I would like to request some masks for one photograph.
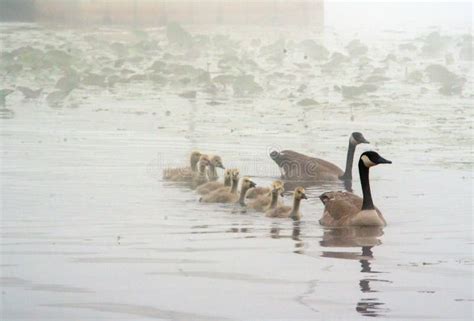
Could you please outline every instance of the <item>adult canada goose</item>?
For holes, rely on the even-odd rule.
[[[345,226],[385,226],[386,222],[382,214],[374,205],[372,199],[369,180],[369,168],[379,164],[391,164],[391,161],[385,159],[377,153],[373,151],[369,151],[362,154],[358,163],[360,177],[363,194],[363,198],[348,192],[326,192],[319,197],[325,206],[324,212],[322,217],[319,221],[321,225],[334,227]]]
[[[268,210],[265,214],[267,217],[282,218],[291,218],[296,221],[301,219],[301,214],[299,210],[301,199],[307,199],[304,188],[300,187],[297,187],[294,192],[294,198],[292,207],[283,205],[284,206],[277,206],[276,208]]]
[[[190,167],[172,168],[168,168],[163,170],[163,179],[173,181],[192,181],[194,173],[197,172],[197,164],[202,154],[197,151],[193,151],[190,156]]]
[[[293,180],[352,180],[352,167],[354,154],[356,146],[361,143],[369,143],[360,132],[354,132],[350,135],[346,163],[346,168],[344,172],[337,165],[321,159],[308,156],[289,150],[285,150],[281,152],[271,151],[270,156],[280,168],[282,174],[282,178]]]
[[[225,169],[224,165],[223,165],[221,157],[217,155],[212,155],[214,156],[210,157],[210,163],[208,169],[208,177],[210,181],[216,181],[218,178],[219,177],[216,170],[217,167],[224,169]]]
[[[246,206],[245,201],[245,195],[248,189],[257,186],[254,182],[247,177],[243,177],[242,180],[240,193],[236,193],[236,184],[234,180],[233,181],[232,187],[231,191],[219,190],[204,196],[200,199],[201,202],[216,203],[238,203],[243,206]]]
[[[284,190],[283,186],[283,182],[277,180],[272,183],[268,193],[264,195],[260,195],[249,203],[248,207],[253,209],[257,211],[263,212],[269,209],[275,208],[278,204],[278,199],[279,193],[282,197]],[[248,195],[251,190],[246,194]]]
[[[198,170],[193,176],[192,183],[191,187],[194,189],[203,184],[207,182],[208,180],[206,173],[206,168],[210,165],[210,161],[207,155],[201,155],[201,156],[198,163]]]
[[[196,189],[196,192],[201,195],[205,195],[210,193],[211,192],[223,187],[228,187],[229,189],[232,183],[232,170],[227,168],[224,172],[224,183],[213,181],[208,182],[200,186]]]

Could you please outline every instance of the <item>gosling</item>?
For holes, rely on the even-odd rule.
[[[216,168],[220,168],[225,169],[224,165],[223,165],[221,157],[217,155],[212,155],[214,156],[210,157],[210,164],[208,168],[208,175],[209,181],[217,181],[219,177],[217,173]]]
[[[227,198],[231,197],[227,194],[237,194],[238,186],[239,179],[240,173],[238,169],[230,169],[231,181],[231,187],[221,187],[214,191],[200,198],[199,202],[214,203],[227,203]]]
[[[195,189],[199,186],[206,183],[208,180],[206,173],[206,168],[210,165],[210,161],[207,155],[202,155],[199,160],[198,167],[198,172],[194,173],[191,185],[192,188]]]
[[[281,218],[290,218],[298,222],[301,218],[301,214],[299,210],[300,206],[301,199],[307,199],[304,188],[302,187],[297,187],[294,192],[294,199],[292,207],[288,206],[279,206],[273,209],[268,210],[266,213],[266,217]]]
[[[245,195],[248,189],[255,187],[257,185],[249,178],[245,176],[242,180],[240,193],[235,192],[231,192],[225,191],[217,193],[212,193],[203,197],[202,200],[203,202],[226,203],[237,203],[244,207],[246,206],[245,201]],[[235,185],[233,183],[233,188]]]
[[[270,191],[267,194],[261,195],[249,203],[248,207],[253,209],[259,212],[264,212],[270,209],[275,208],[278,204],[278,197],[279,195],[283,196],[284,189],[283,182],[278,180],[271,183],[271,188],[266,188]],[[255,189],[251,189],[247,194],[247,199],[249,193]],[[281,203],[280,201],[280,205],[284,205]]]
[[[210,193],[223,187],[227,187],[229,191],[232,183],[232,170],[227,168],[224,172],[224,183],[214,181],[210,181],[200,186],[196,189],[197,193],[201,195],[206,195]]]
[[[192,182],[194,175],[197,171],[197,164],[202,154],[197,151],[193,151],[190,156],[190,167],[172,168],[168,168],[163,170],[163,179],[171,181],[177,181]]]

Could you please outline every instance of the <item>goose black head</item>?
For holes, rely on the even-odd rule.
[[[358,132],[353,132],[350,137],[350,141],[353,145],[357,145],[363,143],[369,144],[369,141],[366,140],[362,133]]]
[[[274,160],[278,158],[279,156],[279,152],[275,151],[273,151],[270,153],[270,157]]]
[[[360,161],[365,167],[369,168],[376,165],[381,164],[389,164],[393,163],[389,160],[385,159],[376,152],[374,151],[369,151],[362,153],[360,157]]]

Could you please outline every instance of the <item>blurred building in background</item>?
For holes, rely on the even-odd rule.
[[[324,0],[166,0],[11,0],[0,0],[0,21],[31,21],[76,24],[133,24],[146,26],[161,25],[171,21],[186,24],[242,24],[265,25],[301,25],[322,28],[324,24]]]

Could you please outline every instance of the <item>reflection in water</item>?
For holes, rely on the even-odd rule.
[[[292,252],[299,254],[304,254],[304,242],[300,239],[300,235],[301,231],[300,221],[296,221],[294,222],[293,223],[292,232],[291,236],[281,235],[280,233],[282,229],[280,228],[278,224],[274,224],[270,229],[270,237],[275,239],[286,238],[290,238],[295,241],[294,245],[296,249]]]
[[[385,304],[377,301],[377,299],[373,298],[368,298],[364,299],[364,298],[359,302],[357,304],[356,311],[360,313],[365,316],[368,316],[375,317],[383,315],[381,312],[388,312],[388,309],[384,309],[382,306]]]
[[[320,245],[324,247],[361,247],[361,253],[356,252],[322,251],[321,257],[359,260],[361,267],[360,273],[382,273],[377,271],[373,271],[370,262],[374,258],[372,248],[383,243],[379,239],[383,234],[383,230],[379,227],[359,227],[355,228],[347,228],[325,229]],[[356,311],[365,316],[377,317],[386,314],[390,309],[384,308],[385,304],[375,297],[362,297],[356,305]],[[363,277],[359,282],[360,291],[364,294],[379,292],[371,288],[371,282],[389,282],[388,280],[384,280],[373,278],[369,278]]]
[[[292,239],[297,242],[295,242],[295,248],[294,253],[300,254],[304,254],[304,243],[300,238],[301,229],[300,228],[300,223],[301,222],[297,221],[295,223],[294,221],[292,232]]]

